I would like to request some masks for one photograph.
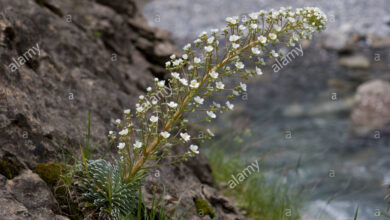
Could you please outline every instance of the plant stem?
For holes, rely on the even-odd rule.
[[[156,137],[155,137],[152,143],[150,143],[145,152],[144,155],[140,155],[137,160],[130,173],[129,178],[131,178],[135,176],[141,169],[143,165],[148,159],[150,155],[151,155],[158,145],[160,141],[160,137],[158,136]],[[187,108],[188,103],[195,93],[191,92],[189,92],[185,97],[181,105],[175,113],[172,118],[172,120],[169,120],[163,127],[162,131],[167,131],[182,114],[185,108],[186,106]],[[228,56],[220,63],[216,66],[215,66],[204,75],[200,84],[199,88],[201,88],[203,84],[208,80],[209,75],[212,71],[216,71],[226,64],[227,62],[235,56],[235,54]],[[238,54],[247,50],[247,49],[259,44],[259,41],[254,41],[237,51]]]

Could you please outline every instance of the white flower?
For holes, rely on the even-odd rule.
[[[231,42],[235,42],[240,39],[240,36],[235,35],[231,35],[229,38],[230,43]]]
[[[183,59],[187,60],[188,59],[188,55],[187,54],[183,54],[182,57]]]
[[[208,134],[211,136],[215,136],[213,132],[209,129],[207,129]]]
[[[216,33],[220,30],[217,29],[211,29],[211,33]]]
[[[249,16],[252,20],[257,20],[258,19],[258,15],[260,14],[256,13],[250,13]]]
[[[203,31],[204,32],[200,33],[199,37],[207,36],[207,32]]]
[[[199,64],[201,61],[201,59],[197,57],[194,58],[194,63],[197,64]]]
[[[188,142],[190,139],[190,135],[187,133],[180,133],[181,138],[186,142]]]
[[[216,118],[216,114],[212,111],[206,111],[207,115],[211,118]]]
[[[240,25],[239,28],[242,32],[243,31],[247,28],[243,25]]]
[[[234,44],[233,42],[232,47],[235,49],[239,48],[240,45],[235,43]]]
[[[191,152],[197,154],[199,154],[198,146],[196,145],[190,145],[190,147],[189,147]]]
[[[273,33],[270,33],[269,36],[271,40],[275,40],[277,37],[277,35]]]
[[[184,49],[185,51],[191,49],[191,44],[187,44],[183,47],[183,51]]]
[[[168,67],[172,64],[170,63],[172,62],[168,61],[165,63],[166,67]]]
[[[128,134],[128,129],[127,128],[122,130],[118,133],[118,134],[122,136],[124,136]]]
[[[162,80],[158,82],[158,87],[164,87],[165,85],[165,80]]]
[[[233,110],[234,106],[235,105],[231,104],[228,100],[226,103],[226,106],[231,110]]]
[[[176,57],[175,53],[174,55],[173,53],[170,57],[170,59],[175,59]]]
[[[153,101],[152,99],[152,104],[155,105],[158,103],[158,100],[154,97]]]
[[[259,40],[261,44],[265,44],[267,42],[267,38],[261,35],[261,36],[258,37],[258,41]]]
[[[141,94],[139,97],[140,100],[143,100],[144,98],[143,94],[142,96]]]
[[[142,142],[138,141],[136,141],[133,145],[135,149],[141,148],[142,146]]]
[[[239,69],[243,69],[245,65],[241,62],[237,62],[236,64],[235,62],[235,66]]]
[[[271,54],[273,57],[278,57],[280,55],[277,53],[273,50],[272,49]]]
[[[178,80],[184,85],[187,86],[188,84],[188,83],[187,79],[182,78]]]
[[[239,94],[239,92],[235,90],[233,90],[232,93],[234,96],[238,96]]]
[[[257,67],[256,66],[256,71],[257,75],[262,75],[263,73],[261,69]]]
[[[109,134],[112,135],[115,133],[113,131],[109,131]]]
[[[170,137],[170,133],[166,131],[164,131],[160,133],[161,136],[166,139]]]
[[[299,42],[299,36],[294,33],[292,37],[293,40],[297,42],[298,40]]]
[[[220,90],[224,89],[224,84],[221,82],[216,82],[216,88],[218,89],[222,89]]]
[[[199,83],[195,80],[191,80],[190,85],[191,88],[198,88],[199,87]]]
[[[208,38],[207,42],[208,44],[212,44],[214,41],[215,37],[213,36],[212,36]]]
[[[214,79],[217,79],[219,74],[215,71],[211,71],[213,72],[210,72],[210,76]]]
[[[136,107],[136,111],[139,112],[143,112],[144,110],[145,109],[141,106],[139,105]]]
[[[211,46],[207,46],[204,48],[206,52],[212,52],[213,51],[213,47]]]
[[[180,59],[173,61],[173,65],[176,66],[180,65],[183,61],[181,58]]]
[[[156,123],[158,120],[158,116],[152,116],[151,115],[150,120],[152,123]]]
[[[201,40],[199,39],[197,39],[193,42],[196,44],[201,43]]]
[[[281,27],[277,25],[277,26],[274,27],[274,29],[278,32],[282,31],[281,30]]]
[[[220,108],[221,106],[221,105],[215,102],[213,102],[213,105],[215,105],[215,107]]]
[[[178,105],[178,104],[172,101],[167,104],[167,105],[172,108],[176,108]]]
[[[130,109],[126,109],[125,111],[124,109],[124,114],[130,114],[131,110]]]
[[[259,48],[256,47],[252,47],[251,50],[253,54],[258,55],[262,52],[260,51]]]
[[[120,119],[116,119],[115,123],[116,122],[118,125],[119,123],[120,125],[121,121]]]
[[[198,96],[197,95],[194,99],[195,102],[199,104],[203,104],[204,100],[204,99]]]
[[[125,143],[121,142],[120,142],[117,147],[118,147],[119,150],[121,150],[125,147]]]
[[[256,24],[252,24],[249,26],[253,29],[257,29],[258,25]]]
[[[149,87],[147,89],[148,92],[152,91],[152,89],[153,88]]]
[[[172,77],[176,79],[180,79],[180,74],[176,72],[172,72],[174,73],[171,73]]]
[[[247,85],[244,83],[240,82],[240,86],[243,91],[247,91]]]
[[[226,17],[226,21],[229,23],[234,25],[238,23],[238,17],[228,17],[227,19]]]

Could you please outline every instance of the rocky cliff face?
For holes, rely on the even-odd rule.
[[[45,182],[31,171],[40,163],[63,160],[62,156],[77,153],[86,133],[88,112],[91,111],[91,130],[94,149],[98,152],[108,148],[106,136],[109,129],[113,127],[113,120],[120,116],[123,109],[133,106],[138,96],[143,93],[146,87],[153,82],[154,77],[163,78],[165,73],[163,66],[166,59],[176,50],[169,40],[167,32],[148,27],[134,2],[129,0],[86,0],[82,1],[68,0],[1,0],[0,5],[0,190],[0,219],[63,219],[58,215],[58,205]],[[163,167],[159,176],[151,176],[146,181],[145,192],[150,194],[153,185],[165,184],[167,189],[168,206],[174,206],[182,195],[179,209],[189,208],[186,219],[208,219],[197,214],[193,199],[197,196],[207,201],[222,219],[237,219],[241,218],[236,209],[210,185],[212,181],[207,162],[200,156],[190,163],[173,167]]]

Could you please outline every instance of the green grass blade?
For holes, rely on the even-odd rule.
[[[357,219],[359,208],[359,206],[357,206],[357,208],[355,212],[354,220],[358,220]]]

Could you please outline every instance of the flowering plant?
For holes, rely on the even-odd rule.
[[[192,138],[187,132],[188,114],[194,112],[205,112],[205,119],[209,121],[216,118],[216,113],[234,109],[234,105],[229,101],[222,105],[215,103],[206,106],[205,99],[217,93],[231,91],[231,95],[226,95],[228,99],[232,99],[248,89],[245,83],[240,82],[239,86],[232,88],[226,88],[224,83],[230,78],[239,77],[244,79],[256,75],[262,75],[261,66],[266,64],[262,57],[268,56],[273,57],[284,56],[281,51],[277,52],[273,49],[276,44],[285,44],[292,47],[301,39],[310,39],[313,32],[324,30],[327,19],[323,12],[317,8],[291,9],[282,8],[278,11],[272,10],[268,12],[262,11],[249,14],[248,18],[244,17],[240,22],[238,17],[226,17],[227,26],[221,30],[213,29],[209,35],[205,32],[201,33],[194,43],[185,45],[183,49],[185,53],[180,58],[173,54],[170,61],[166,62],[166,67],[171,73],[171,77],[168,81],[155,79],[155,88],[147,87],[147,95],[140,95],[134,115],[129,109],[124,111],[124,121],[117,120],[117,127],[122,130],[118,133],[119,142],[117,146],[123,163],[126,164],[125,173],[126,178],[132,178],[145,168],[148,161],[158,161],[156,153],[160,151],[166,153],[169,148],[176,144],[189,143]],[[186,158],[199,153],[198,146],[190,144],[188,153],[179,156]],[[256,64],[255,71],[249,71],[245,69],[244,61],[250,61]],[[220,47],[219,38],[225,38],[225,47]],[[109,136],[112,141],[116,141],[116,135],[111,131]],[[214,136],[209,129],[205,138]],[[170,94],[166,93],[169,85]]]
[[[232,78],[247,79],[252,76],[261,75],[265,57],[275,58],[284,54],[277,50],[276,45],[294,46],[301,39],[310,39],[312,33],[322,31],[325,27],[327,19],[324,13],[317,8],[308,8],[292,10],[291,8],[282,8],[278,11],[272,10],[252,13],[240,20],[236,17],[226,17],[227,25],[222,30],[214,29],[209,33],[204,32],[191,44],[185,45],[183,49],[185,53],[181,56],[172,55],[166,63],[166,69],[170,72],[171,78],[167,80],[155,79],[154,88],[148,87],[147,94],[140,96],[134,112],[129,109],[125,110],[123,120],[117,119],[116,124],[119,132],[110,131],[109,136],[111,142],[117,146],[120,157],[118,162],[122,170],[125,182],[130,182],[134,179],[144,176],[146,169],[153,167],[162,158],[168,155],[172,146],[185,143],[189,148],[188,152],[182,155],[170,155],[179,159],[186,159],[199,153],[198,145],[192,144],[190,140],[208,138],[214,135],[209,129],[204,137],[193,138],[187,129],[189,114],[199,113],[207,122],[217,117],[217,113],[234,109],[231,100],[247,90],[246,84],[241,82],[236,86],[228,89],[225,83]],[[218,93],[222,94],[227,99],[223,105],[216,103],[208,103],[206,99]],[[252,71],[245,67],[251,62],[257,66]],[[220,39],[224,39],[224,45],[220,44]]]

